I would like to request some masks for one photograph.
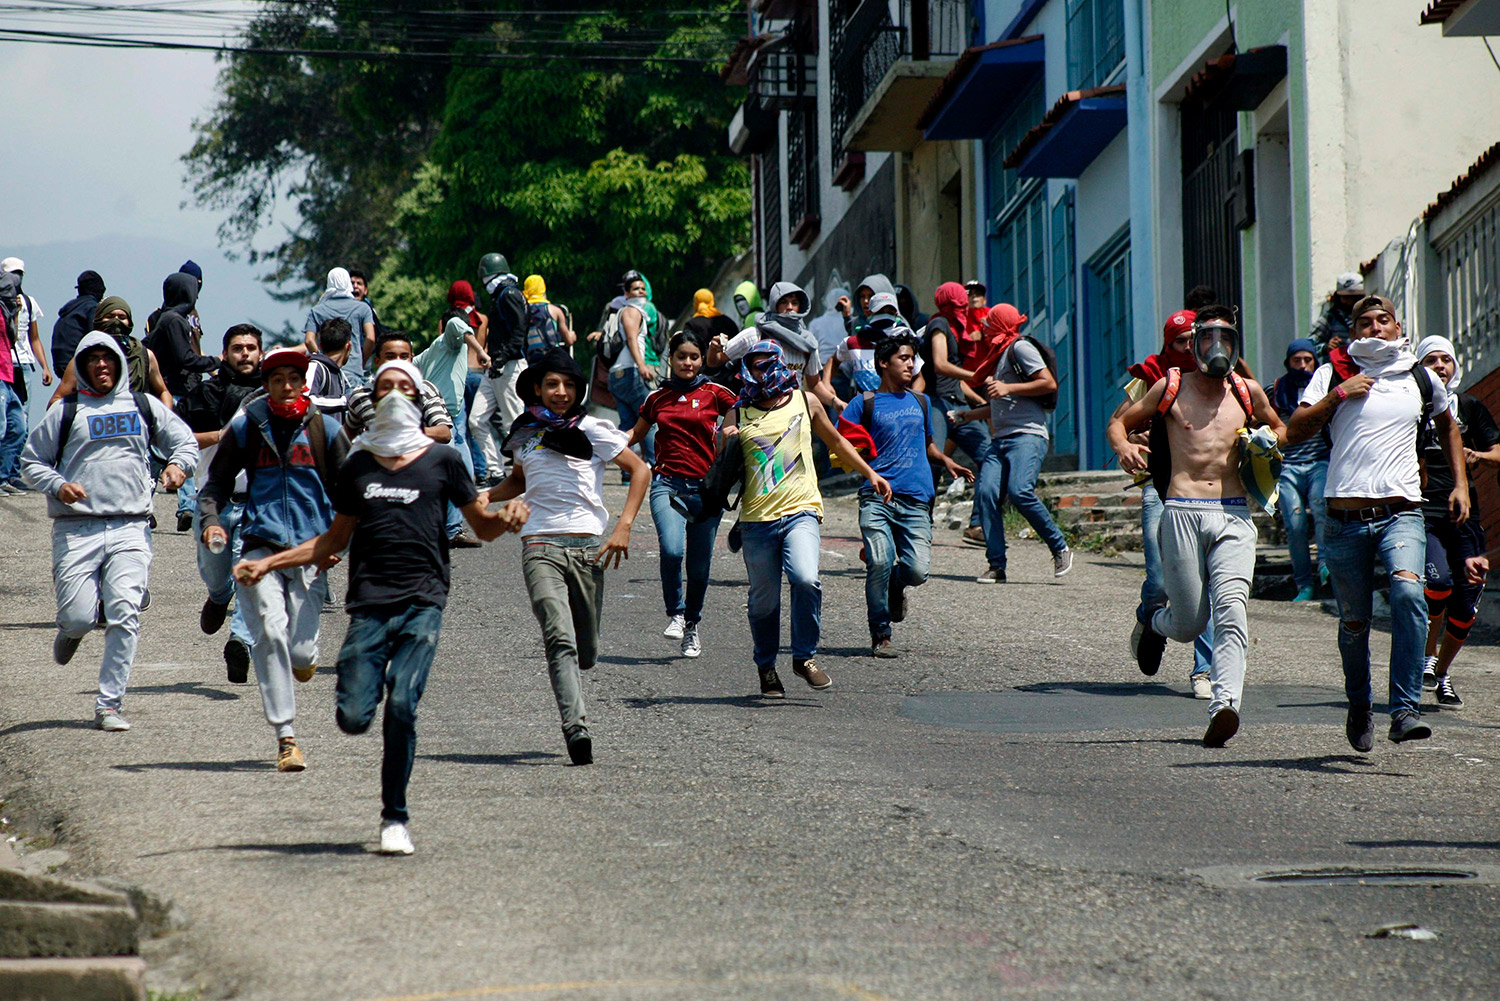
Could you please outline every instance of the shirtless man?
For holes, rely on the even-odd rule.
[[[1203,739],[1206,747],[1221,747],[1238,731],[1247,644],[1247,608],[1257,537],[1238,470],[1241,452],[1238,433],[1251,417],[1269,428],[1256,431],[1260,438],[1285,444],[1285,429],[1262,388],[1254,380],[1232,375],[1240,353],[1240,338],[1231,309],[1213,304],[1197,312],[1191,348],[1197,369],[1181,373],[1179,393],[1163,407],[1171,376],[1158,380],[1144,396],[1111,419],[1107,434],[1125,472],[1145,471],[1152,448],[1130,441],[1128,434],[1149,426],[1161,413],[1170,465],[1170,479],[1157,476],[1164,507],[1159,536],[1168,606],[1138,616],[1130,645],[1143,673],[1155,675],[1168,638],[1191,643],[1212,616],[1214,633],[1208,727]],[[1159,449],[1163,438],[1159,431],[1151,437]]]

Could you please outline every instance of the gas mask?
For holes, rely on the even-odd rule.
[[[1211,378],[1227,379],[1240,359],[1240,334],[1236,328],[1225,323],[1211,321],[1205,324],[1194,324],[1192,347],[1193,356],[1201,373]]]

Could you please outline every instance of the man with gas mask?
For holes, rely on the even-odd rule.
[[[1238,730],[1248,641],[1247,612],[1257,539],[1240,473],[1242,450],[1240,432],[1253,422],[1263,424],[1249,436],[1260,447],[1285,444],[1285,429],[1261,386],[1234,371],[1241,354],[1241,336],[1230,308],[1212,304],[1197,312],[1193,324],[1192,369],[1172,368],[1139,400],[1110,420],[1109,440],[1115,444],[1122,470],[1133,473],[1148,469],[1163,503],[1160,545],[1167,605],[1138,615],[1130,646],[1143,673],[1155,675],[1168,638],[1191,643],[1212,617],[1214,634],[1205,747],[1222,747]],[[1127,433],[1150,426],[1149,447],[1130,441]]]
[[[1316,370],[1288,427],[1288,440],[1295,445],[1328,428],[1331,446],[1325,493],[1327,514],[1322,543],[1340,610],[1338,641],[1348,700],[1346,735],[1354,750],[1370,752],[1374,736],[1369,638],[1373,592],[1389,580],[1392,625],[1389,677],[1390,740],[1396,743],[1430,737],[1432,731],[1420,715],[1421,681],[1428,623],[1424,581],[1426,547],[1420,450],[1429,446],[1442,448],[1455,479],[1448,501],[1452,523],[1462,525],[1469,517],[1470,499],[1460,430],[1448,408],[1448,392],[1442,380],[1418,361],[1388,299],[1371,294],[1353,306],[1351,342],[1329,350],[1329,361]]]

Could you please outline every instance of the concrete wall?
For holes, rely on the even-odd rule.
[[[975,196],[974,180],[967,142],[921,143],[911,154],[897,156],[898,195],[896,272],[913,290],[924,313],[932,310],[932,292],[944,281],[964,281],[977,274],[977,235],[970,215],[966,210]]]

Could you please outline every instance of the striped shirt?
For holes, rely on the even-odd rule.
[[[344,419],[346,431],[351,440],[366,430],[375,417],[375,404],[371,388],[359,387],[350,391]],[[420,390],[423,428],[440,426],[453,427],[453,422],[440,390],[430,381],[424,380]]]

